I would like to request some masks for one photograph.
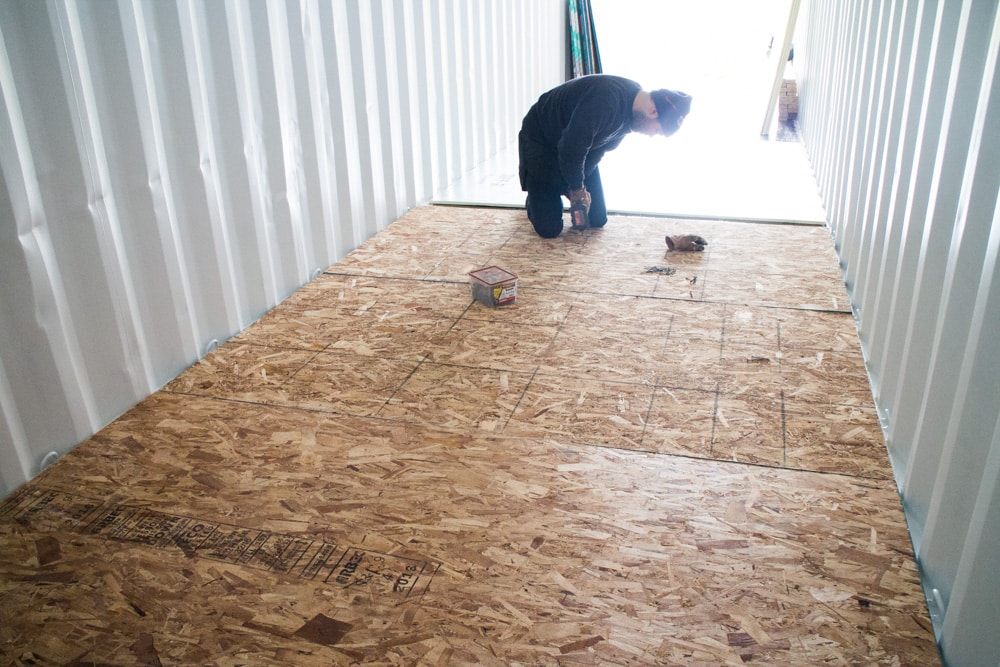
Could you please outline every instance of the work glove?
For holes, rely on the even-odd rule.
[[[697,235],[687,235],[666,236],[665,240],[669,250],[684,251],[703,251],[708,242],[703,238]]]

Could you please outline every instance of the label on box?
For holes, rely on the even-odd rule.
[[[512,302],[516,299],[516,284],[499,286],[493,288],[495,302],[499,305],[506,304]]]

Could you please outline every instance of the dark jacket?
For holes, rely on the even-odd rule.
[[[560,85],[541,95],[525,116],[519,136],[520,176],[522,189],[527,191],[529,182],[561,185],[567,190],[579,189],[583,184],[586,175],[591,173],[606,152],[617,147],[631,130],[634,99],[642,88],[638,83],[618,76],[599,74],[580,77]]]

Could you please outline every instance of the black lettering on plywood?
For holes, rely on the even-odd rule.
[[[425,560],[404,557],[351,546],[344,547],[304,537],[191,518],[123,504],[106,504],[101,501],[62,491],[43,488],[13,495],[0,505],[0,516],[8,516],[37,530],[59,529],[100,536],[117,541],[164,549],[179,548],[188,559],[198,557],[319,581],[344,588],[362,586],[376,589],[377,593],[407,597],[415,591],[425,591],[438,566]]]

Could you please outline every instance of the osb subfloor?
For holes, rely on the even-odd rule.
[[[823,227],[615,217],[605,229],[540,240],[517,209],[416,208],[0,504],[0,644],[4,664],[201,665],[876,665],[937,665],[936,649],[835,256]],[[520,275],[516,304],[492,309],[472,300],[466,272],[493,263]],[[709,238],[704,254],[667,253],[662,235],[689,230]]]

